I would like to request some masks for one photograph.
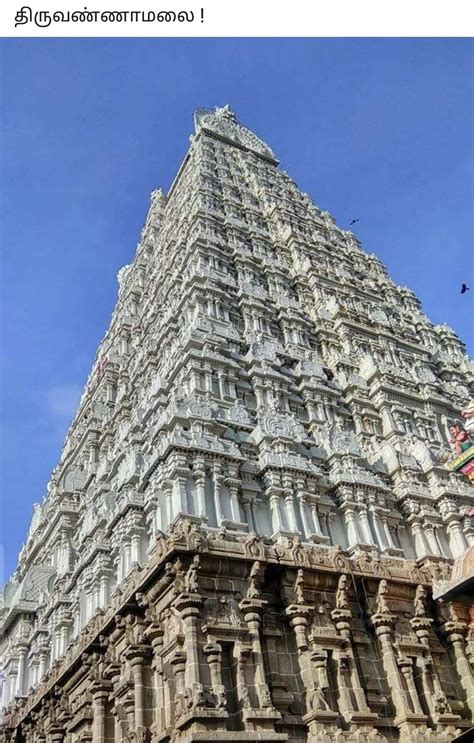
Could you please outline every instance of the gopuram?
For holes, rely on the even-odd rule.
[[[364,252],[353,232],[339,228],[280,168],[273,152],[226,107],[195,112],[195,134],[168,194],[154,190],[134,260],[118,272],[119,298],[43,501],[37,506],[15,572],[4,588],[1,609],[3,743],[361,743],[448,743],[471,728],[474,709],[474,606],[467,600],[433,598],[435,584],[449,584],[455,563],[474,543],[474,489],[469,479],[473,434],[472,371],[462,343],[449,327],[430,323],[413,292],[394,283],[377,257]]]

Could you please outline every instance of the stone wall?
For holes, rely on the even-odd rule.
[[[35,692],[9,709],[1,740],[54,743],[184,740],[258,740],[363,741],[450,741],[457,730],[468,727],[474,704],[473,676],[470,668],[474,627],[469,625],[469,606],[433,604],[429,588],[440,564],[428,562],[422,566],[395,558],[349,557],[339,548],[309,547],[290,537],[276,542],[253,535],[238,537],[223,530],[204,530],[190,519],[182,518],[167,537],[160,538],[146,567],[134,570],[112,597],[107,611],[98,610],[64,658],[55,662]]]

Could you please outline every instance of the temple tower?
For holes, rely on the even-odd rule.
[[[134,259],[118,273],[118,300],[46,494],[36,509],[14,574],[2,591],[2,740],[32,743],[91,743],[258,740],[264,741],[445,743],[470,726],[474,707],[474,612],[466,601],[434,601],[433,582],[449,581],[453,562],[474,543],[474,491],[466,476],[450,470],[449,428],[460,423],[473,377],[464,347],[450,327],[431,324],[412,291],[394,284],[378,257],[365,253],[353,232],[341,229],[281,169],[272,151],[226,107],[197,111],[189,150],[167,195],[154,191]]]

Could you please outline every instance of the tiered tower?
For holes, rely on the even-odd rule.
[[[463,345],[448,326],[435,326],[424,316],[413,292],[392,282],[377,257],[365,253],[352,232],[341,229],[281,170],[270,148],[240,123],[227,107],[197,111],[190,148],[168,194],[155,190],[133,262],[119,272],[119,298],[42,505],[37,505],[16,571],[2,594],[4,741],[33,743],[91,743],[258,740],[272,742],[451,741],[455,730],[467,728],[474,709],[474,625],[467,604],[432,601],[432,580],[448,580],[453,560],[474,543],[473,490],[466,478],[448,470],[450,429],[469,397],[469,366]]]

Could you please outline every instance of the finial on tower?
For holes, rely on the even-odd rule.
[[[197,109],[194,113],[194,120],[196,135],[202,130],[216,134],[266,158],[277,164],[273,152],[266,144],[247,128],[238,122],[236,114],[231,109],[228,103],[223,106],[212,109]]]

